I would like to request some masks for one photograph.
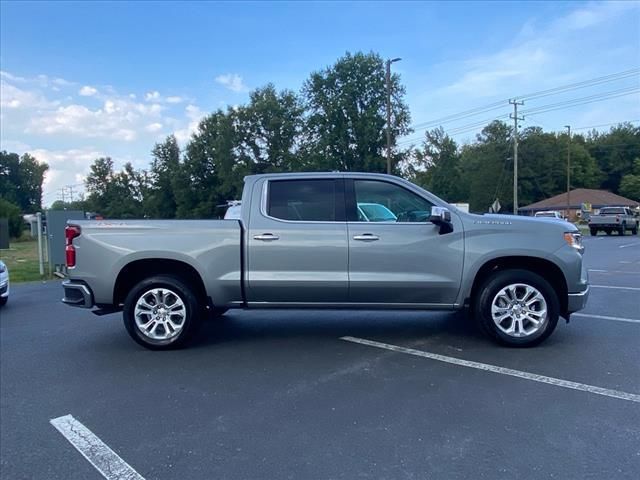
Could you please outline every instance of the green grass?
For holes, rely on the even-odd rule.
[[[30,239],[26,240],[24,238],[10,243],[10,248],[6,249],[0,250],[0,259],[4,261],[9,270],[11,283],[48,279],[48,266],[45,262],[45,276],[39,275],[39,266],[37,241]]]

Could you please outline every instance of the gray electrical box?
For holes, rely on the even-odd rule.
[[[9,249],[9,232],[8,219],[4,218],[0,218],[0,249]]]
[[[46,227],[50,267],[55,271],[64,271],[66,265],[65,246],[65,227],[68,220],[83,220],[85,217],[84,212],[80,211],[64,210],[48,210],[46,213]]]

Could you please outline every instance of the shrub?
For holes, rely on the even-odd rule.
[[[9,236],[13,238],[17,238],[21,236],[23,225],[23,221],[19,206],[0,198],[0,218],[7,218],[9,225]]]

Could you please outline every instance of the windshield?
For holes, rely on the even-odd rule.
[[[535,217],[556,217],[556,214],[555,214],[551,212],[543,212],[541,213],[536,213]]]
[[[600,210],[600,215],[609,215],[624,214],[625,212],[624,208],[618,207],[614,208],[604,208]]]

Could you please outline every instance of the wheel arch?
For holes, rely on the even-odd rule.
[[[530,271],[539,275],[549,282],[558,295],[561,314],[565,314],[568,309],[568,289],[566,279],[562,271],[557,265],[550,261],[543,258],[524,256],[506,256],[491,259],[482,264],[475,274],[473,283],[467,299],[465,303],[472,305],[482,286],[486,280],[491,275],[497,271],[515,269],[520,269]]]
[[[159,258],[146,258],[132,261],[124,266],[119,272],[114,285],[113,292],[113,305],[118,306],[122,305],[129,291],[139,282],[150,277],[160,275],[167,275],[176,276],[191,286],[199,300],[203,302],[207,302],[207,294],[203,279],[198,271],[191,265],[183,261],[171,259]]]

